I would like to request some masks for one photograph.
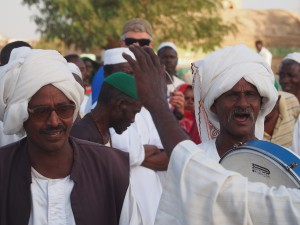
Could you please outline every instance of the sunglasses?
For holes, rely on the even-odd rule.
[[[58,117],[62,118],[63,119],[67,119],[73,116],[75,109],[75,104],[62,104],[64,105],[59,105],[54,108],[53,108],[49,106],[40,106],[33,108],[28,108],[28,112],[37,120],[41,121],[43,120],[47,120],[50,116],[53,110],[54,111],[55,111]]]
[[[149,46],[149,45],[151,41],[150,39],[139,39],[129,38],[125,38],[125,40],[124,41],[126,46],[127,46],[131,45],[135,43],[139,43],[140,46]]]

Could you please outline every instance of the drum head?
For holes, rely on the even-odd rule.
[[[300,188],[300,181],[298,176],[293,170],[288,168],[288,165],[285,165],[285,163],[279,159],[260,149],[254,147],[248,146],[242,146],[228,152],[220,161],[220,162],[226,169],[238,172],[244,176],[248,177],[249,181],[256,182],[262,182],[270,186],[278,186],[283,185],[287,187],[294,188]]]

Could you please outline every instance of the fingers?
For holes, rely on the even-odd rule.
[[[139,71],[140,69],[140,68],[137,62],[129,55],[123,52],[122,55],[128,62],[135,72],[136,70]]]
[[[152,62],[154,65],[155,66],[158,68],[162,66],[161,65],[158,57],[154,52],[153,49],[148,47],[144,47],[144,49],[149,55],[152,61]]]

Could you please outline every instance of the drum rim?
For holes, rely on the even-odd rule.
[[[282,160],[279,158],[273,155],[269,152],[265,150],[255,146],[247,145],[254,142],[252,141],[250,142],[248,142],[243,145],[236,147],[226,152],[219,161],[220,164],[222,165],[223,160],[229,155],[234,152],[236,152],[242,149],[246,149],[253,150],[256,152],[266,156],[278,163],[283,169],[291,175],[298,184],[300,187],[300,176],[291,168]],[[267,141],[257,140],[256,139],[256,143],[258,141],[262,143],[266,142]],[[274,143],[268,142],[269,143],[273,144]],[[278,146],[279,147],[283,148],[284,147]]]

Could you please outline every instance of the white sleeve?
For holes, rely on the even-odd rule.
[[[113,128],[110,128],[111,137],[112,141],[112,147],[116,148],[129,153],[129,158],[131,168],[133,166],[141,165],[145,158],[145,152],[144,147],[141,142],[136,131],[135,124],[133,123],[130,127],[120,135],[115,132]]]
[[[143,223],[141,215],[140,210],[132,192],[131,185],[129,185],[126,194],[123,204],[121,213],[120,218],[119,225],[147,225]]]
[[[171,156],[168,172],[167,184],[163,192],[156,219],[156,224],[161,225],[165,224],[184,225],[198,224],[200,220],[202,224],[221,225],[240,224],[246,225],[255,224],[300,224],[300,191],[297,189],[289,189],[282,186],[278,188],[270,188],[264,184],[260,183],[250,183],[247,178],[235,172],[226,170],[217,162],[210,159],[205,154],[197,145],[190,141],[183,141],[176,146]]]
[[[293,140],[292,149],[296,154],[300,155],[300,116],[299,116],[294,128],[293,136]]]

